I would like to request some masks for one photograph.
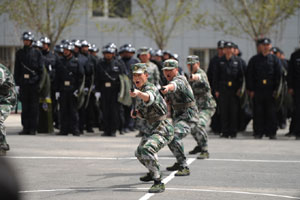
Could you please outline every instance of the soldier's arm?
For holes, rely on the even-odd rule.
[[[134,97],[138,97],[142,99],[143,101],[147,103],[148,102],[149,102],[151,98],[154,99],[154,97],[151,93],[145,92],[139,91],[141,90],[134,89],[133,93],[131,90],[130,92],[130,96],[134,98]],[[152,97],[149,96],[151,95]]]
[[[294,54],[292,54],[289,62],[288,63],[288,68],[287,81],[288,87],[289,89],[293,89],[293,77],[294,71],[295,59]]]

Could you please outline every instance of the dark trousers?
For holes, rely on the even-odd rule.
[[[239,105],[239,100],[237,95],[236,94],[235,90],[229,89],[223,89],[220,93],[219,99],[220,111],[221,124],[223,136],[227,136],[236,137],[236,136],[238,129],[238,125]]]
[[[78,124],[79,118],[77,107],[77,98],[74,96],[72,91],[62,91],[59,100],[60,107],[61,127],[61,133],[68,134],[66,133],[78,134],[79,132]]]
[[[36,85],[25,85],[20,87],[20,100],[22,104],[21,122],[22,122],[23,127],[24,131],[26,131],[35,132],[37,129],[39,113],[39,94]]]
[[[276,113],[276,109],[275,100],[272,95],[273,95],[273,91],[266,90],[264,91],[256,91],[254,97],[254,114],[253,118],[255,126],[254,127],[254,135],[257,136],[261,137],[265,134],[267,136],[271,137],[276,135],[277,128]]]
[[[293,132],[295,133],[296,137],[300,137],[300,122],[299,124],[300,116],[300,89],[294,91],[294,119],[292,119],[294,122]]]
[[[124,117],[125,121],[124,122],[124,128],[128,128],[130,129],[134,127],[134,120],[131,116],[130,114],[132,109],[131,106],[123,106],[124,110]]]
[[[103,131],[104,131],[106,135],[113,135],[117,132],[115,131],[120,128],[120,102],[119,104],[117,100],[118,98],[118,94],[119,90],[111,87],[107,88],[103,87],[101,91],[101,107],[103,114]]]

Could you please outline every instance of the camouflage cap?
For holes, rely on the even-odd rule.
[[[196,55],[189,55],[186,60],[186,64],[194,64],[199,62],[199,57]]]
[[[147,72],[147,67],[146,63],[137,63],[133,65],[132,66],[132,73],[138,74],[142,74],[146,72]]]
[[[178,68],[178,61],[177,61],[173,59],[169,59],[165,61],[164,61],[162,70],[171,70],[175,68]]]

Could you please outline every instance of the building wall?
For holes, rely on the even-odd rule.
[[[151,47],[155,49],[157,48],[154,42],[150,39],[144,36],[143,31],[139,30],[122,31],[102,32],[97,28],[97,25],[105,23],[112,24],[119,28],[123,26],[130,26],[122,19],[118,19],[98,18],[92,17],[92,12],[87,3],[80,14],[80,21],[64,34],[61,39],[65,38],[70,39],[85,39],[101,48],[101,47],[109,42],[113,42],[120,46],[126,43],[131,43],[137,48],[144,46]],[[255,45],[253,41],[234,37],[226,35],[220,32],[216,32],[209,28],[202,28],[198,30],[194,30],[187,27],[184,23],[180,28],[180,31],[170,39],[166,49],[179,54],[179,61],[181,66],[185,66],[184,61],[189,54],[191,49],[214,49],[218,40],[223,39],[237,43],[243,54],[243,58],[247,61],[255,54]],[[279,46],[285,53],[287,58],[289,58],[291,53],[298,47],[300,30],[300,11],[298,11],[296,16],[292,17],[284,24],[277,28],[282,31],[281,37],[279,37],[275,34],[270,37],[275,45]],[[9,20],[7,15],[0,15],[0,47],[13,47],[13,48],[22,46],[21,35],[24,30],[18,28]],[[210,13],[214,13],[217,12],[217,7],[214,1],[208,0],[202,0],[200,10],[206,10]],[[209,63],[203,63],[204,67]],[[208,61],[208,57],[206,56],[205,60]],[[37,36],[38,39],[41,36]]]

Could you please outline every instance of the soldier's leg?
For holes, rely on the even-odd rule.
[[[30,134],[34,135],[36,132],[38,124],[39,116],[39,94],[37,88],[37,86],[32,86],[30,92],[30,126]]]
[[[59,115],[61,119],[60,124],[60,132],[56,135],[67,135],[69,131],[69,113],[68,109],[69,105],[67,96],[66,92],[61,92],[60,97],[58,101],[59,101]]]
[[[259,139],[263,137],[264,131],[264,112],[262,96],[263,95],[258,92],[256,94],[255,92],[254,101],[253,119],[254,121],[253,125],[254,131],[254,137],[257,139]]]
[[[23,130],[18,134],[25,134],[23,135],[29,134],[30,124],[30,115],[29,117],[30,109],[30,104],[28,90],[27,86],[22,86],[20,89],[20,99],[22,107],[21,116],[21,122],[23,126]]]
[[[206,109],[200,110],[199,115],[199,124],[191,131],[192,135],[197,143],[197,146],[193,149],[195,150],[188,152],[191,154],[195,154],[199,152],[208,151],[207,144],[208,139],[208,135],[206,130],[206,126],[209,120],[214,113],[215,111],[214,107],[209,109]]]
[[[184,148],[182,140],[187,134],[191,132],[191,128],[192,128],[189,123],[186,122],[181,120],[182,121],[177,121],[173,122],[174,126],[174,138],[168,145],[169,148],[173,154],[176,158],[177,162],[171,167],[167,167],[167,170],[172,171],[179,169],[179,166],[186,167],[187,167],[186,158],[184,154]]]
[[[265,129],[268,134],[268,137],[271,139],[276,139],[277,126],[276,113],[276,109],[275,100],[273,97],[271,91],[267,98],[266,99],[266,105],[265,107],[266,111],[265,115],[266,113],[264,120],[266,129],[265,127]]]
[[[5,154],[5,152],[9,150],[9,145],[7,144],[6,137],[6,130],[4,124],[4,122],[9,115],[12,107],[9,105],[0,105],[0,154]]]
[[[75,136],[80,136],[79,127],[79,116],[77,106],[77,99],[76,97],[72,95],[69,103],[70,105],[70,123],[71,121],[70,126],[71,133]]]

